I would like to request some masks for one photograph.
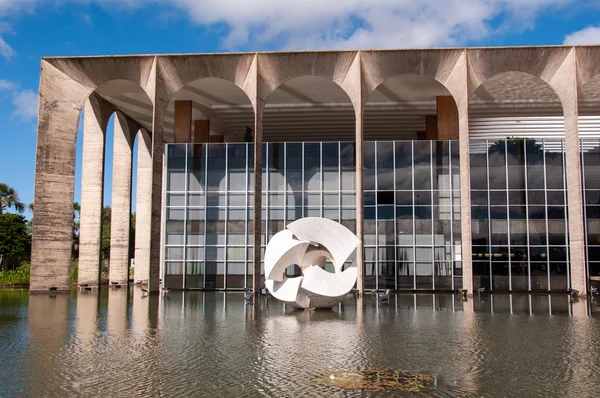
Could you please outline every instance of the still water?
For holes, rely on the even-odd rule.
[[[402,294],[392,296],[389,305],[380,305],[375,296],[368,295],[358,303],[354,297],[330,311],[295,311],[270,298],[263,297],[253,306],[246,305],[242,293],[171,292],[164,296],[144,296],[137,287],[127,291],[73,292],[69,295],[30,295],[25,291],[0,290],[0,396],[217,396],[221,397],[378,396],[419,395],[428,396],[597,396],[600,392],[600,311],[597,301],[570,303],[567,295],[482,295],[466,302],[454,295]],[[391,369],[434,376],[436,382],[430,389],[416,393],[345,389],[317,380],[332,371]]]

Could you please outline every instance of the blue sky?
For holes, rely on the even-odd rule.
[[[243,0],[0,0],[0,180],[16,188],[25,203],[33,202],[37,116],[37,94],[41,56],[153,53],[177,53],[298,49],[341,49],[420,47],[574,44],[600,43],[600,0],[418,0]],[[112,156],[107,152],[106,185],[110,186]],[[79,182],[77,182],[75,200],[79,200]],[[77,160],[80,165],[80,141]],[[110,196],[106,195],[105,202],[110,204]],[[107,142],[113,138],[110,131]],[[77,176],[82,174],[78,165]]]

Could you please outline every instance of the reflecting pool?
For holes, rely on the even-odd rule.
[[[409,294],[392,295],[389,305],[379,304],[376,296],[368,295],[358,302],[352,297],[330,311],[296,311],[270,298],[262,297],[253,305],[247,305],[241,293],[197,292],[171,292],[163,296],[145,296],[139,288],[95,292],[73,292],[69,295],[30,295],[25,291],[0,290],[0,396],[221,396],[225,397],[370,396],[413,394],[425,396],[591,396],[597,394],[600,383],[600,309],[597,300],[572,303],[567,295],[482,295],[465,302],[455,295]],[[369,373],[373,369],[395,370],[391,374],[421,374],[431,376],[430,389],[419,392],[376,392],[341,388],[333,383],[323,382],[323,374],[345,374],[353,370]]]

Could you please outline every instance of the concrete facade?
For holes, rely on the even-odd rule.
[[[352,106],[355,119],[356,169],[362,171],[362,150],[365,107],[371,94],[385,81],[399,75],[427,76],[443,85],[454,99],[458,112],[458,136],[460,147],[460,175],[463,288],[472,294],[471,216],[469,154],[469,102],[478,88],[489,79],[506,72],[522,72],[540,79],[552,88],[561,101],[565,122],[571,276],[569,286],[583,294],[587,291],[585,261],[578,123],[578,94],[585,83],[600,75],[600,46],[587,47],[546,47],[404,50],[183,55],[165,55],[83,58],[46,58],[42,59],[35,193],[36,216],[34,220],[31,280],[31,291],[43,291],[52,286],[64,291],[69,288],[70,253],[76,134],[81,110],[94,92],[107,99],[108,84],[135,85],[137,107],[146,109],[145,114],[132,118],[150,133],[140,142],[138,156],[138,182],[136,252],[136,280],[147,280],[150,291],[157,291],[160,272],[164,143],[173,141],[168,125],[171,99],[185,86],[200,79],[222,79],[232,83],[245,94],[253,112],[254,167],[254,248],[261,245],[262,163],[263,124],[266,105],[270,96],[290,79],[301,76],[320,76],[333,82],[346,93]],[[82,230],[85,217],[85,261],[90,264],[96,256],[97,233],[98,184],[99,162],[88,159],[90,166],[90,196],[82,207]],[[356,172],[356,192],[357,236],[363,235],[363,214],[362,173]],[[254,250],[253,286],[255,293],[260,287],[260,250]],[[358,247],[357,258],[359,264],[357,288],[360,293],[364,291],[362,246]],[[85,153],[100,155],[99,133],[103,128],[101,116],[97,121],[96,140]],[[95,279],[92,267],[85,277],[85,281]],[[117,111],[121,107],[112,101]]]

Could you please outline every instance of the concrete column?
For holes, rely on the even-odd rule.
[[[134,281],[147,283],[149,275],[150,265],[150,236],[152,185],[152,169],[151,138],[150,133],[143,129],[138,132],[138,146],[136,200],[136,219],[135,252]]]
[[[192,114],[192,101],[186,100],[178,100],[174,102],[174,143],[187,143],[191,142]]]
[[[253,206],[254,210],[253,241],[253,278],[252,289],[255,294],[259,292],[260,288],[261,274],[261,252],[262,220],[262,149],[263,139],[262,132],[263,112],[262,107],[256,111],[254,133],[254,202]]]
[[[437,104],[437,140],[455,140],[459,139],[459,123],[458,112],[455,100],[452,96],[438,96],[436,100]]]
[[[150,229],[150,252],[149,263],[148,288],[150,292],[158,292],[161,266],[162,220],[164,155],[163,124],[157,121],[164,120],[164,110],[167,108],[163,101],[157,98],[156,101],[160,103],[160,108],[155,106],[152,140],[152,160],[150,208],[151,208]]]
[[[467,54],[464,50],[459,59],[454,66],[452,71],[448,77],[445,84],[451,93],[456,104],[458,112],[458,132],[460,163],[460,183],[461,205],[461,231],[462,239],[461,244],[462,280],[463,284],[462,289],[467,291],[468,295],[473,296],[472,249],[471,220],[471,196],[470,173],[469,128],[469,103]]]
[[[578,102],[577,79],[577,63],[576,52],[573,47],[549,82],[560,98],[563,108],[565,128],[565,163],[568,205],[570,269],[571,288],[579,291],[580,296],[587,296],[587,283],[585,261],[584,225],[583,210],[583,204],[581,178],[581,163],[578,127]]]
[[[193,139],[193,143],[209,143],[210,127],[210,120],[195,120],[194,123]]]
[[[113,110],[104,100],[93,94],[86,102],[84,113],[82,168],[81,199],[79,246],[78,285],[87,284],[91,286],[98,286],[100,281],[101,240],[104,175],[104,153],[106,124]]]
[[[363,183],[363,106],[361,105],[355,116],[356,128],[355,130],[356,164],[355,178],[356,182],[356,234],[360,241],[360,243],[356,250],[357,274],[357,288],[359,297],[362,297],[364,293],[364,232],[364,206]]]
[[[30,291],[47,291],[50,287],[66,291],[70,290],[70,269],[73,227],[74,174],[75,168],[76,141],[80,112],[91,90],[68,78],[60,71],[46,60],[42,60],[41,72],[38,125],[36,163],[33,233],[32,245]]]
[[[111,240],[110,247],[110,258],[109,281],[121,284],[127,284],[129,277],[129,244],[131,216],[131,190],[132,156],[133,137],[135,137],[135,131],[131,131],[125,116],[117,112],[114,119],[113,173],[112,182]]]

